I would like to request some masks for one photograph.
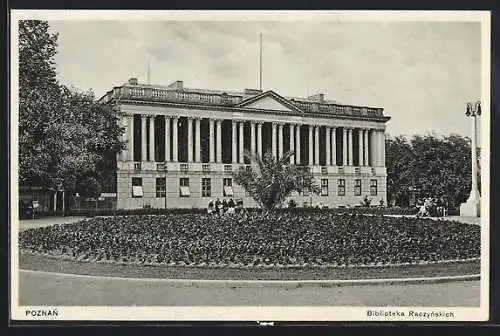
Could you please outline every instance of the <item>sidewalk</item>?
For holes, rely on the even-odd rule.
[[[65,217],[48,217],[36,219],[32,219],[20,220],[18,222],[19,232],[27,229],[44,227],[53,225],[58,224],[68,224],[76,222],[86,218],[87,217],[75,216],[69,216]]]

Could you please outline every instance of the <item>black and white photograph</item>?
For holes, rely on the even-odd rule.
[[[256,321],[403,321],[417,322],[482,321],[489,319],[490,13],[482,11],[439,12],[355,11],[11,11],[11,16],[11,107],[10,111],[11,193],[10,239],[11,245],[11,318],[15,320]]]

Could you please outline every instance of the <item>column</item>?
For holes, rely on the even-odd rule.
[[[187,162],[193,162],[193,133],[192,129],[193,119],[192,117],[188,117],[187,120],[187,141],[188,153]]]
[[[335,166],[337,163],[336,150],[337,152],[336,145],[336,129],[337,128],[333,127],[331,133],[331,145],[332,151],[331,160],[331,164]]]
[[[326,146],[326,160],[325,165],[327,166],[331,165],[331,144],[330,139],[331,141],[331,136],[330,127],[326,126],[325,128]]]
[[[309,156],[309,165],[313,165],[314,164],[314,160],[313,143],[313,127],[312,125],[308,125],[308,131],[309,129],[308,138]]]
[[[216,146],[217,150],[216,159],[217,163],[222,163],[222,150],[221,131],[221,126],[222,120],[220,119],[218,120],[216,120],[216,131],[217,133],[216,138],[217,136],[216,142]]]
[[[295,163],[299,165],[300,164],[301,164],[301,147],[300,136],[301,126],[302,125],[298,124],[296,126],[296,148]]]
[[[255,143],[255,123],[256,122],[252,121],[250,123],[250,151],[252,156],[255,155],[256,148]]]
[[[290,133],[289,143],[290,151],[294,151],[295,153],[290,158],[290,164],[295,164],[296,158],[295,143],[294,138],[295,140],[294,128],[294,124],[290,124],[289,127],[289,135]]]
[[[315,151],[315,155],[314,163],[315,165],[319,165],[319,132],[320,126],[316,125],[315,128],[315,146],[314,144]]]
[[[348,144],[349,142],[348,151],[348,161],[350,166],[354,165],[353,164],[353,129],[351,128],[349,129],[348,130]]]
[[[237,124],[235,120],[232,120],[232,136],[231,140],[232,144],[232,162],[233,164],[237,163],[237,140],[236,142],[237,134],[237,128],[236,130]]]
[[[244,163],[244,121],[240,121],[239,124],[239,163]]]
[[[262,151],[262,122],[259,122],[257,125],[257,142],[258,153],[261,158],[263,154]]]
[[[362,129],[358,129],[358,166],[363,166],[363,131]]]
[[[348,142],[347,132],[347,128],[343,127],[343,141],[342,145],[343,153],[343,160],[342,162],[343,166],[347,166],[348,165],[347,156],[347,151],[348,145],[347,140]]]
[[[277,156],[277,158],[282,158],[284,153],[283,152],[283,123],[279,123],[278,126],[278,148],[279,152]]]
[[[165,116],[165,137],[164,141],[165,145],[165,161],[169,161],[171,160],[170,151],[170,116]]]
[[[364,149],[364,166],[369,166],[369,156],[368,152],[369,150],[368,139],[369,131],[368,129],[364,129],[363,131]]]
[[[142,162],[147,161],[147,133],[146,135],[147,126],[146,128],[147,116],[145,115],[141,115],[141,160]]]
[[[381,154],[381,166],[385,166],[385,132],[383,129],[380,133],[381,145],[380,144]]]
[[[120,129],[123,129],[123,133],[120,134],[119,139],[122,142],[126,144],[126,148],[119,152],[117,158],[118,161],[127,161],[128,147],[127,141],[128,129],[128,121],[125,115],[122,115],[118,120],[117,122]]]
[[[195,121],[195,162],[201,162],[201,136],[200,131],[201,133],[201,126],[200,128],[201,122],[201,118],[196,118]]]
[[[178,162],[178,117],[173,117],[172,134],[172,161],[174,162]]]
[[[272,152],[273,156],[277,158],[278,157],[277,152],[277,145],[276,141],[277,131],[277,124],[278,123],[274,122],[272,124]]]
[[[155,117],[154,115],[150,115],[149,122],[149,161],[153,161],[154,162],[156,158],[155,157]]]
[[[127,144],[127,160],[130,161],[134,161],[134,120],[133,115],[127,115],[126,117],[128,125],[127,130],[128,134],[127,139],[128,143]]]
[[[215,147],[214,128],[214,119],[209,119],[209,161],[210,163],[214,163],[215,161]]]
[[[371,132],[372,144],[372,165],[373,167],[377,167],[378,165],[378,158],[379,160],[378,151],[378,143],[377,132],[374,128]]]

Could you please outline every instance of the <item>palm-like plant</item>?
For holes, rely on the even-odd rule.
[[[270,152],[265,153],[263,158],[256,153],[245,152],[245,156],[250,159],[251,163],[250,168],[242,167],[233,174],[236,183],[242,186],[259,205],[267,210],[272,209],[283,202],[293,191],[301,192],[306,190],[317,194],[321,191],[319,187],[315,182],[313,176],[307,168],[290,164],[289,160],[294,153],[292,150],[283,155],[283,157],[277,160]]]

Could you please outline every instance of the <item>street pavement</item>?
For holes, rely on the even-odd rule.
[[[240,284],[235,285],[189,284],[174,282],[77,276],[49,273],[26,272],[21,270],[19,274],[19,305],[108,306],[427,306],[470,307],[479,306],[480,288],[479,281],[468,281],[427,284],[369,285],[334,287],[306,286],[295,288],[287,286],[259,286]]]

